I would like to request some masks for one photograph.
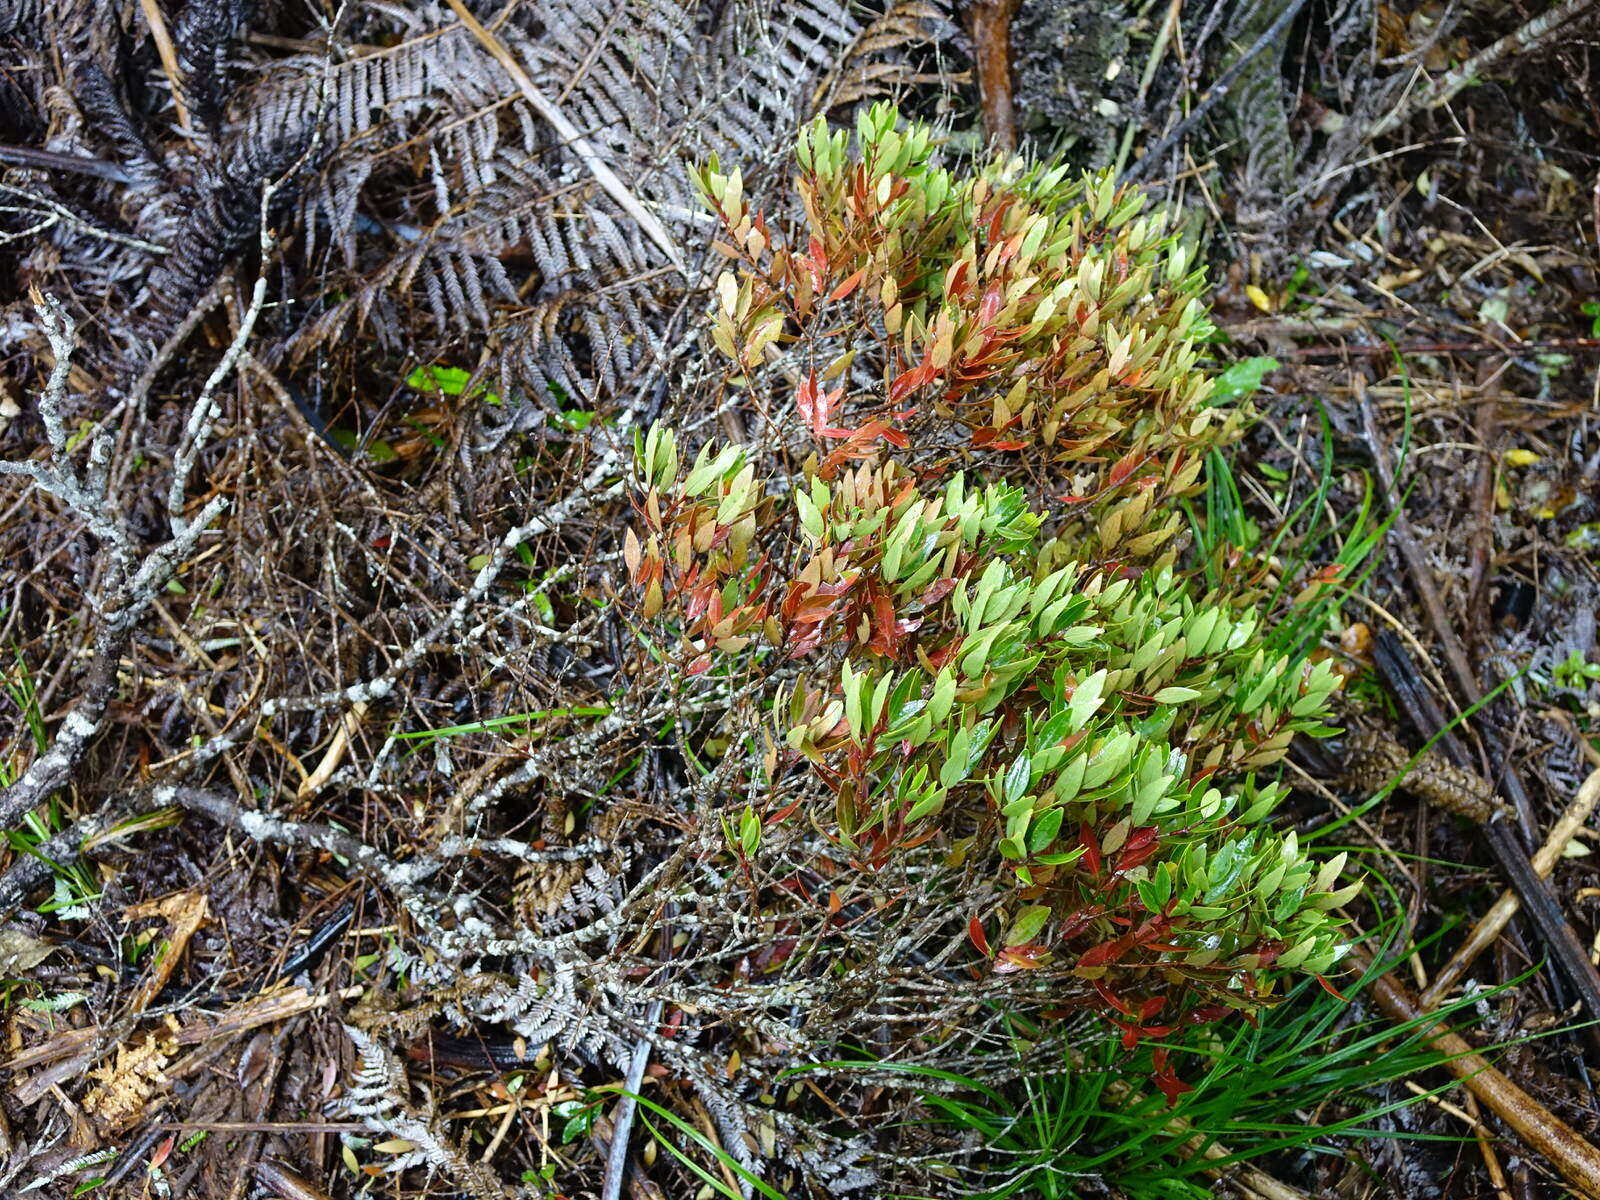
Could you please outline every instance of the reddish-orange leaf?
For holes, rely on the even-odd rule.
[[[1132,473],[1144,460],[1144,456],[1135,451],[1125,456],[1114,465],[1107,478],[1107,487],[1112,488],[1116,487],[1129,477]]]
[[[859,286],[864,276],[864,268],[854,272],[849,276],[832,291],[827,298],[829,302],[840,300],[845,298]]]
[[[969,937],[980,954],[986,957],[990,956],[990,949],[980,918],[975,915],[969,919],[968,928]]]
[[[177,1136],[175,1132],[166,1138],[151,1156],[148,1167],[151,1171],[158,1168],[166,1161],[173,1149]]]
[[[1321,987],[1331,995],[1342,1002],[1349,1003],[1349,998],[1334,987],[1326,977],[1319,974],[1316,977]]]
[[[1093,987],[1104,1003],[1114,1010],[1125,1015],[1131,1015],[1131,1008],[1129,1004],[1113,992],[1104,980],[1093,980]]]
[[[980,326],[991,324],[999,312],[1003,304],[1003,291],[1000,283],[994,282],[986,289],[979,306],[978,322]]]
[[[1102,858],[1098,840],[1092,828],[1086,821],[1080,824],[1079,834],[1080,844],[1085,847],[1084,863],[1092,875],[1099,875],[1102,867]]]
[[[764,826],[771,826],[781,822],[794,813],[800,805],[800,800],[796,800],[767,816],[763,822]]]

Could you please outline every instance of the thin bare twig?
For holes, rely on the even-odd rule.
[[[1307,0],[1291,0],[1286,8],[1273,22],[1203,94],[1188,115],[1153,147],[1119,175],[1119,183],[1131,183],[1142,178],[1157,164],[1225,97],[1244,70],[1288,28],[1305,4]]]
[[[0,473],[27,476],[42,490],[62,500],[105,547],[110,558],[111,582],[94,602],[98,619],[93,652],[78,705],[63,720],[51,743],[0,796],[0,828],[9,828],[66,782],[86,747],[98,732],[117,689],[118,667],[130,637],[178,566],[227,503],[223,497],[213,497],[190,524],[175,532],[172,539],[140,557],[119,513],[105,497],[111,450],[109,436],[104,431],[92,437],[88,462],[81,472],[70,463],[71,448],[62,412],[76,334],[72,320],[55,299],[36,294],[35,304],[56,361],[38,404],[51,454],[50,461],[0,462]]]

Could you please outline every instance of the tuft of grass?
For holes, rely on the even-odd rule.
[[[1285,517],[1276,533],[1263,547],[1260,529],[1247,510],[1232,463],[1224,453],[1212,450],[1208,458],[1205,490],[1199,508],[1184,502],[1194,540],[1195,557],[1210,586],[1220,586],[1225,576],[1221,565],[1228,550],[1243,550],[1262,565],[1276,561],[1278,582],[1263,607],[1280,616],[1272,634],[1275,647],[1286,652],[1304,652],[1325,633],[1344,604],[1363,587],[1378,563],[1375,554],[1394,517],[1379,515],[1372,478],[1363,470],[1363,496],[1353,512],[1343,522],[1332,519],[1328,500],[1335,477],[1336,455],[1332,425],[1324,406],[1317,404],[1321,464],[1315,484]],[[1324,581],[1308,599],[1295,604],[1287,594],[1292,583],[1307,577],[1311,562],[1322,561],[1318,577]]]
[[[98,881],[88,865],[82,862],[62,863],[50,858],[41,847],[69,824],[58,800],[52,800],[39,810],[26,814],[19,829],[4,831],[5,842],[16,853],[37,858],[48,866],[53,882],[52,898],[40,904],[36,911],[42,914],[60,913],[63,918],[81,919],[87,916],[87,906],[99,900],[102,894]]]
[[[726,1178],[731,1175],[748,1189],[748,1194],[761,1196],[766,1200],[788,1200],[784,1195],[748,1170],[723,1148],[715,1144],[698,1129],[668,1108],[643,1096],[618,1088],[620,1094],[631,1097],[641,1109],[640,1120],[647,1132],[680,1163],[716,1195],[732,1200],[744,1200],[745,1191],[731,1187]],[[714,1173],[688,1152],[690,1146],[698,1149],[721,1169],[722,1174]],[[685,1144],[680,1146],[651,1120],[652,1115],[683,1138]]]
[[[5,692],[22,717],[23,726],[33,742],[36,753],[43,753],[48,747],[49,741],[32,674],[19,649],[14,649],[15,668],[7,674],[4,685]]]
[[[1381,1018],[1353,1019],[1354,1005],[1380,973],[1404,956],[1389,937],[1381,938],[1378,965],[1357,979],[1340,981],[1341,995],[1323,980],[1304,980],[1252,1024],[1235,1023],[1125,1052],[1111,1035],[1085,1048],[1034,1022],[1013,1019],[1014,1040],[1029,1047],[1051,1038],[1060,1050],[1059,1069],[1000,1088],[947,1072],[866,1060],[818,1064],[837,1071],[851,1066],[900,1072],[927,1082],[912,1110],[918,1123],[933,1122],[977,1140],[980,1149],[937,1167],[968,1200],[1001,1200],[1008,1197],[1072,1200],[1090,1177],[1136,1200],[1201,1200],[1216,1193],[1208,1171],[1267,1157],[1342,1153],[1340,1142],[1400,1136],[1377,1124],[1383,1117],[1426,1098],[1409,1091],[1387,1100],[1389,1086],[1442,1066],[1449,1058],[1424,1042],[1435,1022],[1477,999],[1459,1001],[1418,1024],[1397,1025]],[[1162,1050],[1183,1063],[1179,1070],[1194,1089],[1170,1107],[1153,1089],[1145,1095],[1127,1083],[1153,1074],[1152,1055]],[[1342,1114],[1318,1124],[1314,1115],[1332,1110]],[[890,1190],[885,1195],[920,1197],[923,1192]]]

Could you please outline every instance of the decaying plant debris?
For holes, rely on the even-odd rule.
[[[1583,1149],[1599,1127],[1577,992],[1543,964],[1551,920],[1587,947],[1595,933],[1585,780],[1600,708],[1596,638],[1596,258],[1600,201],[1595,6],[1233,2],[944,5],[933,0],[266,4],[0,5],[0,254],[6,259],[0,414],[0,817],[0,978],[6,981],[0,1192],[173,1196],[870,1194],[1271,1195],[1547,1195],[1596,1189]],[[1176,213],[1188,253],[1210,260],[1212,314],[1261,419],[1208,459],[1203,489],[1172,500],[1169,555],[1208,586],[1239,582],[1276,617],[1298,596],[1316,611],[1300,650],[1344,679],[1339,720],[1385,749],[1353,764],[1354,740],[1290,758],[1279,830],[1352,854],[1370,885],[1346,913],[1390,978],[1373,990],[1339,968],[1263,1016],[1257,1049],[1294,1020],[1326,1031],[1216,1107],[1216,1041],[1135,1044],[1083,1005],[1023,1026],[1004,1002],[1036,987],[1031,971],[985,972],[966,917],[1015,900],[1016,880],[978,879],[955,921],[907,876],[850,870],[821,825],[756,824],[760,839],[818,847],[805,878],[744,847],[765,801],[722,714],[764,694],[759,671],[682,672],[631,581],[626,528],[641,525],[634,441],[653,425],[780,459],[828,425],[823,381],[804,415],[735,380],[760,369],[791,397],[812,367],[782,338],[735,367],[717,344],[720,221],[693,183],[707,163],[742,164],[742,200],[786,238],[799,229],[790,148],[815,117],[844,128],[884,96],[933,126],[943,162],[967,169],[1005,111],[1023,149],[1136,180]],[[1478,826],[1357,769],[1411,753],[1490,692],[1439,746],[1524,854],[1576,803],[1528,874],[1551,877],[1543,923],[1525,923]],[[1097,1118],[1041,1148],[950,1114],[1088,1081]],[[1427,1049],[1436,1007],[1470,1048],[1501,1047],[1492,1086],[1415,1101],[1451,1080]],[[1395,702],[1372,661],[1384,630],[1403,648],[1418,695]],[[1354,1091],[1320,1088],[1311,1068],[1387,1058],[1396,1071]],[[1324,1127],[1321,1154],[1263,1133],[1261,1115]],[[1033,485],[1114,467],[1086,451],[1081,465],[1022,459]],[[1136,1122],[1153,1153],[1112,1153]]]

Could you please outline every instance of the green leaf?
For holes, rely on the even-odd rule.
[[[1245,359],[1231,365],[1216,377],[1212,393],[1213,402],[1225,402],[1248,396],[1260,389],[1266,375],[1281,365],[1275,358],[1263,356]]]
[[[1003,792],[1005,800],[1008,805],[1015,802],[1026,794],[1031,777],[1031,764],[1028,754],[1022,753],[1014,760],[1005,775]]]
[[[1180,686],[1167,686],[1156,692],[1153,698],[1156,703],[1162,705],[1172,705],[1200,698],[1203,693],[1196,689]]]
[[[1107,677],[1107,672],[1103,667],[1078,684],[1071,699],[1068,703],[1068,709],[1072,716],[1071,728],[1075,732],[1081,730],[1101,704],[1103,691]]]
[[[460,368],[435,365],[425,365],[415,369],[406,378],[406,385],[416,390],[436,392],[448,396],[462,395],[471,379],[471,372]]]
[[[944,788],[935,786],[919,799],[909,812],[906,819],[908,823],[913,823],[928,816],[937,814],[942,810],[947,794]]]
[[[1032,942],[1049,918],[1051,910],[1047,905],[1028,905],[1021,910],[1006,936],[1005,945],[1010,946],[1023,945]]]
[[[852,734],[858,743],[865,739],[862,696],[863,677],[854,672],[848,659],[841,664],[841,683],[844,699],[845,718]]]
[[[965,781],[968,776],[967,766],[971,735],[967,727],[961,727],[950,739],[946,759],[940,770],[940,783],[947,788],[954,787]]]
[[[1586,301],[1580,305],[1580,311],[1592,319],[1591,330],[1591,337],[1600,338],[1600,301]]]
[[[1075,862],[1087,852],[1087,847],[1081,845],[1070,851],[1037,855],[1037,862],[1042,865],[1066,865]]]
[[[1046,850],[1057,839],[1064,817],[1064,810],[1060,808],[1052,808],[1039,817],[1029,831],[1027,839],[1030,853],[1037,855]]]
[[[365,444],[364,451],[375,463],[386,463],[396,461],[399,456],[391,444],[383,439],[372,439]],[[348,452],[363,449],[361,436],[352,430],[336,427],[330,427],[327,432],[336,445]]]

